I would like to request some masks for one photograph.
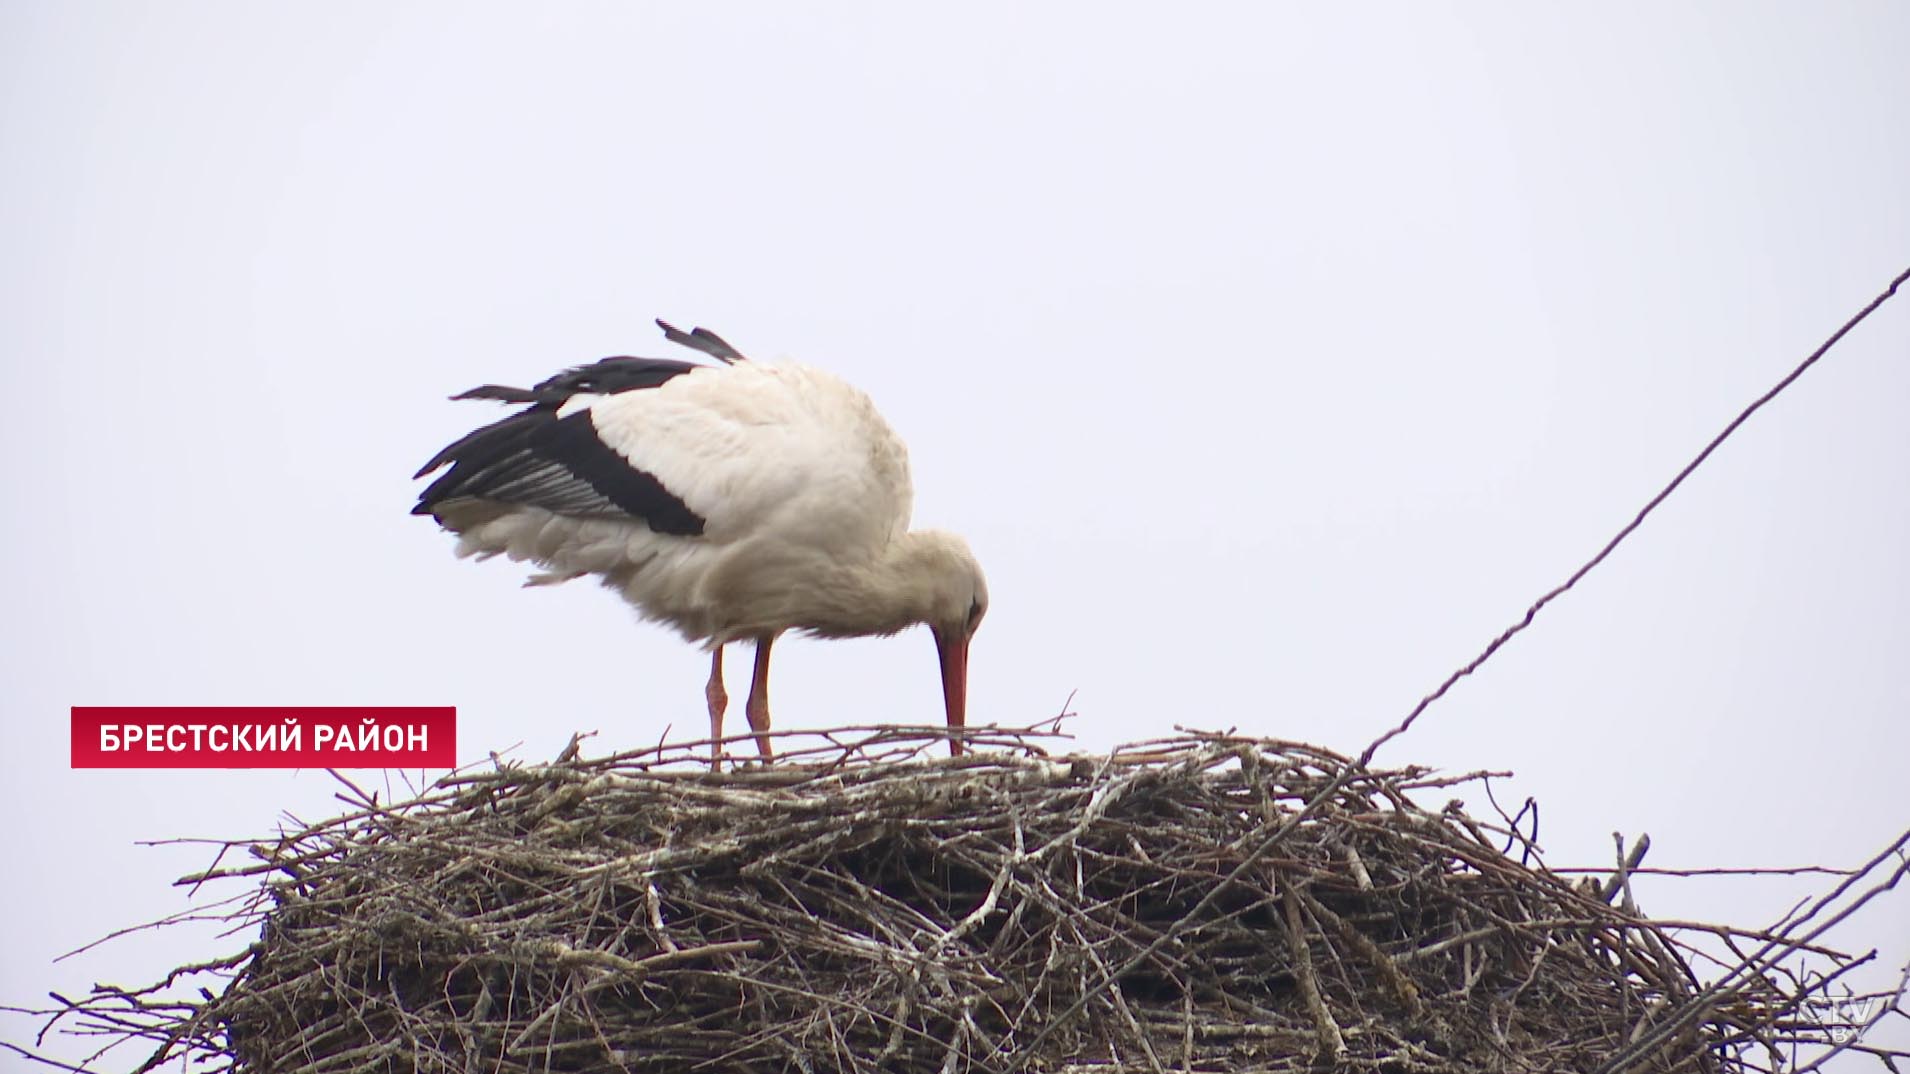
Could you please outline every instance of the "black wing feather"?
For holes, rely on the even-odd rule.
[[[540,507],[561,514],[585,517],[624,517],[642,520],[659,533],[693,536],[702,534],[706,522],[657,479],[600,441],[588,410],[559,418],[558,410],[577,394],[606,395],[653,388],[702,366],[690,362],[620,356],[570,368],[527,389],[490,384],[459,393],[454,400],[484,399],[524,405],[528,408],[475,430],[438,452],[414,477],[421,478],[447,465],[451,468],[425,489],[412,513],[433,516],[446,501],[469,498]],[[747,359],[715,333],[699,327],[687,334],[658,319],[667,339],[729,364]]]
[[[439,452],[415,475],[419,478],[449,464],[450,469],[425,489],[412,513],[432,516],[445,501],[467,498],[538,507],[570,516],[636,518],[660,533],[691,536],[702,534],[706,522],[651,474],[640,469],[598,438],[588,410],[559,418],[558,409],[577,394],[613,394],[656,387],[701,365],[673,360],[617,357],[569,369],[528,389],[489,384],[460,394],[459,399],[488,399],[528,405],[526,409],[468,434]]]
[[[727,364],[748,360],[742,354],[716,334],[702,327],[696,327],[689,333],[685,333],[659,318],[656,323],[664,332],[668,340],[703,352]]]

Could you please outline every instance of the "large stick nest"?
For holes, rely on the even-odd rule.
[[[714,773],[672,749],[455,776],[410,804],[362,808],[250,848],[262,861],[203,875],[266,878],[233,920],[263,924],[258,940],[238,956],[203,966],[230,974],[222,990],[182,1004],[112,989],[72,1008],[112,1031],[160,1043],[154,1059],[195,1054],[216,1070],[302,1074],[371,1071],[1295,1071],[1318,1069],[1436,1072],[1591,1070],[1631,1049],[1625,1070],[1746,1071],[1744,1042],[1769,1039],[1783,1006],[1761,977],[1640,1053],[1638,1033],[1689,1006],[1701,989],[1673,935],[1611,902],[1615,884],[1570,880],[1512,857],[1523,841],[1505,827],[1416,804],[1458,782],[1415,769],[1368,772],[1323,749],[1203,735],[1126,748],[1111,755],[1050,759],[1021,735],[958,760],[928,756],[925,736],[880,734],[761,767]]]

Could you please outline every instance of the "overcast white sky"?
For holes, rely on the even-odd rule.
[[[201,849],[136,847],[135,840],[249,835],[336,808],[324,773],[71,772],[66,713],[71,704],[457,704],[463,756],[549,757],[579,728],[602,750],[701,732],[703,656],[589,584],[524,593],[518,567],[453,560],[450,539],[408,513],[418,463],[493,410],[444,398],[479,382],[520,382],[605,354],[663,352],[652,317],[712,327],[750,354],[822,364],[869,390],[913,448],[919,521],[965,532],[988,570],[994,606],[973,650],[972,720],[1027,724],[1074,702],[1083,749],[1199,726],[1305,739],[1354,753],[1593,551],[1717,429],[1910,263],[1910,7],[1898,3],[1338,6],[834,5],[826,16],[775,5],[0,4],[0,334],[4,346],[1,835],[14,876],[0,888],[0,1003],[134,979],[230,948],[199,935],[145,936],[54,966],[60,951],[187,904],[169,880],[208,863]],[[1612,559],[1379,759],[1518,772],[1500,799],[1537,795],[1554,863],[1606,863],[1612,830],[1651,833],[1658,866],[1853,864],[1910,824],[1910,295],[1887,307],[1729,444]],[[778,647],[779,726],[940,719],[932,644],[917,636]],[[1644,883],[1647,911],[1762,925],[1821,881]],[[1884,948],[1875,982],[1910,958],[1910,895],[1854,920],[1843,946]]]

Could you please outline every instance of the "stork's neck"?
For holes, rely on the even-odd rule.
[[[814,630],[823,635],[889,635],[918,623],[941,621],[960,614],[959,602],[965,607],[965,575],[973,561],[961,539],[940,530],[910,531],[887,545],[877,556],[852,566],[843,565],[830,580],[832,622],[814,624]]]

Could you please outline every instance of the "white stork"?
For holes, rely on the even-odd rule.
[[[947,721],[952,730],[964,726],[968,649],[988,602],[982,570],[963,539],[949,532],[909,529],[912,495],[905,446],[862,392],[817,368],[749,361],[714,334],[700,328],[686,334],[659,320],[667,339],[697,349],[722,364],[629,357],[608,358],[559,373],[528,390],[487,384],[453,397],[526,404],[512,415],[471,432],[435,455],[415,477],[449,466],[421,495],[412,513],[430,516],[459,536],[457,555],[530,561],[544,568],[525,585],[553,584],[593,574],[650,619],[668,624],[712,653],[707,695],[713,756],[720,757],[724,710],[723,647],[732,641],[755,641],[754,674],[745,710],[762,756],[770,759],[768,665],[774,639],[792,629],[823,637],[890,635],[917,623],[929,625],[938,648]]]

